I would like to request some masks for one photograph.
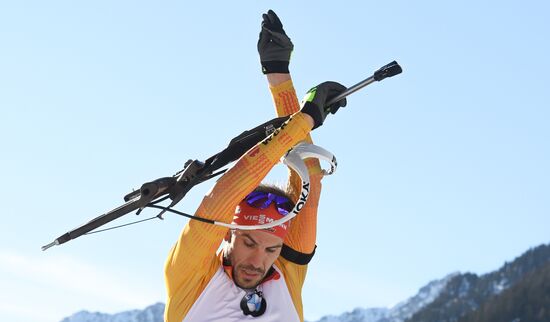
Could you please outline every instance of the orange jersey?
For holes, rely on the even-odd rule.
[[[311,129],[304,116],[299,110],[299,105],[291,80],[278,86],[270,88],[274,99],[278,116],[293,115],[279,131],[273,134],[270,140],[263,141],[248,151],[217,182],[210,192],[204,198],[194,215],[226,223],[232,222],[235,208],[246,195],[258,186],[271,169],[290,148],[302,140],[310,140],[309,133]],[[204,301],[205,290],[219,280],[224,285],[229,285],[221,273],[222,263],[216,252],[227,232],[227,228],[190,220],[184,228],[175,246],[172,248],[165,264],[165,277],[167,292],[167,302],[165,310],[165,322],[187,321],[186,317],[197,301]],[[285,241],[287,246],[301,253],[312,253],[315,247],[316,229],[316,217],[322,174],[317,160],[306,160],[310,173],[310,195],[308,201],[297,217],[293,219]],[[308,265],[298,265],[280,257],[274,265],[282,275],[290,299],[299,320],[303,321],[301,293]],[[289,181],[296,201],[300,191],[301,181],[298,175],[291,170]]]

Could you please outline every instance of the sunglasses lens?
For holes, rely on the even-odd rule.
[[[267,193],[261,192],[251,192],[246,198],[246,200],[247,204],[255,208],[259,209],[263,209],[267,208],[270,204],[271,203],[268,197]]]
[[[274,202],[279,213],[284,216],[288,214],[293,208],[292,204],[288,198],[269,193],[263,192],[251,192],[245,199],[248,205],[258,209],[264,209],[270,206],[272,202]]]
[[[287,215],[293,208],[292,203],[285,197],[278,196],[276,199],[276,204],[278,211],[281,215]]]

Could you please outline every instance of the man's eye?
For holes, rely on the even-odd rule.
[[[269,253],[274,253],[277,251],[274,249],[267,248],[266,251]]]
[[[246,246],[250,248],[252,248],[254,245],[255,244],[244,242],[245,246]]]

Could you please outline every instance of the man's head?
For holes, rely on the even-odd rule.
[[[233,230],[229,232],[226,238],[227,243],[224,250],[224,256],[230,262],[233,269],[233,279],[240,288],[255,288],[266,275],[280,253],[289,223],[287,222],[272,229],[254,230]],[[270,222],[282,218],[293,208],[293,204],[282,189],[269,186],[260,186],[243,200],[237,208],[233,222],[242,225],[256,225]]]

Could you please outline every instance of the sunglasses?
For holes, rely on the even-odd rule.
[[[248,205],[258,209],[265,209],[274,203],[277,210],[280,215],[284,216],[288,214],[294,207],[292,203],[288,198],[271,193],[265,192],[254,191],[249,194],[245,199]]]

